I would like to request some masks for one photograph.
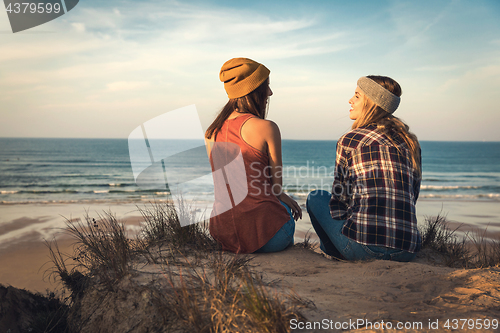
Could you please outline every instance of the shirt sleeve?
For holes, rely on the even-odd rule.
[[[337,144],[336,161],[334,179],[332,189],[332,196],[329,203],[332,219],[341,220],[347,219],[348,215],[348,204],[350,200],[351,187],[350,178],[350,171],[348,163],[349,159],[349,154],[346,149],[342,145],[340,139]]]

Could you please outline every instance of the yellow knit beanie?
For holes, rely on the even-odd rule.
[[[269,76],[270,70],[263,65],[247,58],[233,58],[223,64],[220,73],[220,80],[224,83],[224,87],[230,99],[242,97],[249,94],[261,85]]]

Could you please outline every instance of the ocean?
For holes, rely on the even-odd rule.
[[[0,138],[0,205],[64,203],[136,203],[165,200],[169,199],[169,188],[154,188],[146,189],[138,187],[135,182],[129,155],[128,143],[127,139],[63,139],[29,138]],[[436,200],[500,201],[500,142],[443,142],[421,141],[422,150],[423,178],[421,187],[420,198]],[[311,190],[318,188],[330,190],[333,179],[336,141],[283,140],[283,186],[286,192],[299,199],[304,199]],[[210,188],[188,188],[183,195],[203,200],[203,195],[210,195]],[[187,168],[180,168],[180,172],[193,172]]]

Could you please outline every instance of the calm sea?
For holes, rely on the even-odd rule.
[[[153,199],[168,199],[170,191],[163,189],[141,189],[135,183],[129,156],[128,141],[124,139],[68,139],[0,138],[0,205],[31,203],[86,203],[147,202]],[[456,200],[485,200],[500,201],[500,142],[436,142],[422,141],[423,179],[421,190],[421,198]],[[297,198],[304,198],[310,190],[317,188],[331,189],[335,156],[335,141],[307,141],[283,140],[283,181],[285,190]],[[188,192],[184,195],[200,197],[200,188],[195,188],[192,194]]]

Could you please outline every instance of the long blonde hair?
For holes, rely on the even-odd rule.
[[[397,145],[394,140],[394,135],[399,135],[405,142],[410,152],[412,165],[419,175],[421,175],[421,167],[420,146],[416,135],[409,131],[409,126],[400,119],[387,112],[373,102],[368,96],[364,95],[364,104],[363,111],[360,116],[356,119],[352,126],[353,129],[373,124],[377,126],[377,129],[387,136],[392,143],[397,147]],[[382,76],[366,76],[399,97],[402,95],[402,90],[399,84],[394,80],[388,77]]]

